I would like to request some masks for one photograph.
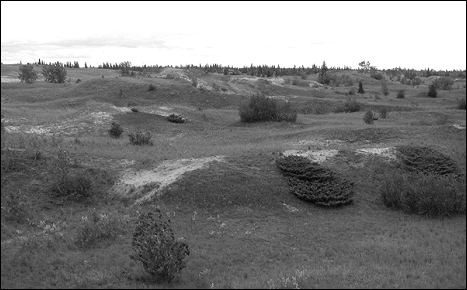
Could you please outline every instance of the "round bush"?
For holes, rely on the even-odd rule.
[[[288,182],[291,187],[291,193],[304,200],[323,206],[338,206],[348,204],[352,202],[353,190],[353,183],[340,176],[336,173],[316,163],[313,163],[304,157],[298,156],[287,156],[276,160],[276,164],[281,170],[287,178]]]
[[[163,215],[159,209],[155,208],[151,212],[144,213],[139,216],[132,240],[132,247],[135,253],[129,257],[135,260],[141,262],[145,270],[156,279],[164,280],[169,282],[173,280],[176,274],[180,273],[181,270],[186,267],[185,257],[190,254],[188,246],[185,242],[175,240],[173,231],[170,226],[170,219]]]
[[[118,138],[120,137],[123,131],[123,130],[122,126],[115,122],[112,122],[111,128],[108,131],[111,137]]]

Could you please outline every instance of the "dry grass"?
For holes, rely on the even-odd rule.
[[[384,107],[391,111],[387,118],[378,120],[370,127],[362,122],[361,113],[332,113],[317,115],[299,115],[295,124],[269,122],[258,124],[241,124],[237,105],[253,91],[266,90],[276,96],[291,96],[292,106],[311,106],[317,98],[333,102],[345,101],[346,97],[329,89],[287,85],[283,87],[263,82],[242,83],[239,76],[204,75],[192,72],[196,78],[228,87],[230,91],[202,92],[184,80],[115,78],[100,78],[101,74],[114,71],[68,70],[84,82],[56,85],[38,82],[33,85],[2,83],[2,114],[7,118],[30,125],[66,122],[83,112],[101,111],[111,105],[126,106],[130,101],[137,103],[139,108],[169,107],[189,120],[183,124],[173,124],[159,116],[147,113],[112,112],[108,123],[83,122],[87,130],[61,137],[21,133],[2,133],[2,147],[25,148],[20,152],[2,151],[2,216],[7,205],[11,207],[11,194],[19,194],[27,207],[27,215],[18,221],[2,219],[1,288],[41,287],[46,288],[295,288],[466,288],[466,214],[447,218],[428,218],[387,209],[377,191],[395,168],[376,155],[357,154],[354,150],[368,147],[383,148],[405,145],[431,147],[455,160],[461,172],[466,173],[466,145],[465,130],[454,128],[451,124],[465,125],[465,112],[455,109],[459,97],[465,97],[465,90],[440,91],[437,99],[416,97],[427,87],[414,88],[388,81],[389,96],[376,101],[371,97],[381,89],[380,82],[352,72],[352,78],[362,77],[366,95],[354,96],[364,109]],[[172,284],[153,284],[138,265],[130,259],[132,234],[139,213],[150,205],[157,205],[170,217],[175,234],[185,239],[191,251],[186,267]],[[275,160],[286,150],[325,150],[340,152],[322,164],[354,182],[354,203],[338,209],[322,208],[306,203],[289,193],[287,182],[275,165]],[[109,193],[119,174],[126,169],[147,170],[155,168],[166,160],[209,157],[225,155],[225,162],[215,162],[204,168],[188,172],[164,189],[164,194],[148,203],[137,205]],[[61,201],[50,196],[49,185],[57,178],[55,167],[59,147],[68,153],[70,170],[82,170],[94,176],[96,198],[85,202]],[[97,212],[125,219],[125,228],[82,249],[74,243],[83,225],[82,217]],[[155,146],[132,146],[127,138],[112,139],[107,133],[112,121],[118,121],[126,133],[137,128],[151,131]],[[396,99],[395,94],[400,89],[406,89],[405,99]],[[342,141],[338,142],[301,142],[314,139]],[[146,91],[151,82],[158,88],[153,91]],[[346,93],[349,86],[335,89]],[[306,81],[317,80],[312,74]],[[121,88],[124,98],[117,97]],[[244,97],[233,90],[244,91]]]

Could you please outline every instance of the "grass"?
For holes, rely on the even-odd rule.
[[[416,97],[427,87],[414,88],[388,81],[389,91],[407,90],[404,99],[382,97],[376,102],[371,96],[382,89],[379,81],[350,72],[352,79],[363,78],[365,94],[351,96],[365,108],[388,108],[390,117],[379,120],[371,127],[363,123],[361,114],[334,113],[318,114],[299,114],[296,123],[272,122],[245,124],[239,121],[238,106],[254,90],[268,90],[270,94],[291,96],[292,107],[311,106],[319,99],[337,105],[347,97],[326,89],[296,86],[281,87],[276,85],[240,80],[245,76],[195,75],[198,79],[244,93],[198,92],[190,83],[177,79],[144,78],[140,79],[100,77],[104,72],[83,69],[71,72],[84,81],[62,85],[2,83],[2,114],[7,120],[5,127],[65,122],[90,109],[105,110],[103,103],[125,106],[131,101],[138,103],[139,108],[169,107],[189,119],[184,124],[172,124],[163,117],[147,113],[113,113],[113,119],[101,124],[88,120],[85,131],[58,136],[2,132],[2,147],[24,148],[24,151],[2,151],[2,234],[1,283],[2,288],[268,288],[394,288],[466,288],[466,222],[465,213],[446,218],[429,218],[386,208],[378,192],[382,183],[398,169],[379,157],[358,155],[351,150],[368,147],[415,146],[431,148],[455,160],[459,171],[466,174],[466,132],[455,128],[450,123],[465,124],[465,111],[456,109],[458,99],[465,96],[465,89],[440,91],[437,99]],[[302,201],[290,193],[287,181],[275,164],[280,152],[290,149],[308,150],[313,149],[341,149],[340,153],[324,165],[354,183],[353,204],[337,208],[322,208]],[[172,283],[155,284],[135,261],[130,259],[132,234],[139,214],[154,205],[170,217],[176,238],[183,237],[190,249],[187,265]],[[126,168],[123,159],[136,161],[130,167],[136,170],[153,168],[165,160],[205,157],[224,154],[226,162],[214,162],[205,168],[189,172],[165,189],[161,197],[148,204],[134,205],[117,197],[108,190]],[[67,152],[69,172],[85,172],[93,177],[94,198],[86,201],[60,200],[50,196],[49,187],[56,178],[57,155],[60,149]],[[96,213],[105,213],[110,217],[124,218],[124,226],[109,226],[109,232],[83,248],[76,243],[85,226],[82,216],[92,217]],[[117,122],[129,132],[139,129],[151,132],[155,146],[132,146],[127,138],[111,138],[108,133],[112,121]],[[10,196],[20,197],[16,204],[28,206],[22,222],[3,218],[7,206],[15,208]],[[336,145],[300,145],[299,141],[316,139],[345,141]],[[124,92],[124,100],[116,98],[120,89]],[[157,86],[157,90],[148,92],[149,83]],[[306,81],[315,80],[317,76],[309,75]],[[413,107],[409,104],[416,101],[420,106]],[[71,107],[69,100],[78,103]],[[349,88],[339,88],[346,93]]]

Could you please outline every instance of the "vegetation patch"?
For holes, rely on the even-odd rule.
[[[397,146],[397,155],[402,164],[403,168],[411,172],[421,173],[431,175],[451,175],[460,176],[461,172],[455,161],[448,156],[428,147],[416,146]]]
[[[452,175],[440,175],[431,173],[427,174],[413,173],[400,173],[388,175],[379,189],[383,201],[386,206],[403,210],[408,213],[413,213],[431,216],[449,216],[466,212],[465,180],[460,180]]]
[[[291,187],[291,193],[302,199],[319,205],[328,207],[345,205],[352,203],[353,189],[353,183],[329,169],[322,166],[317,163],[313,163],[301,156],[286,156],[276,160],[276,164],[281,170],[287,178],[288,182]]]

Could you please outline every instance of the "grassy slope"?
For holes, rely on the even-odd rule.
[[[424,90],[393,83],[388,84],[392,95],[373,97],[381,89],[375,81],[363,75],[366,94],[354,97],[367,106],[384,106],[401,109],[370,126],[362,122],[363,112],[348,114],[300,115],[296,124],[278,123],[240,124],[236,107],[244,97],[235,93],[201,92],[183,80],[111,78],[99,77],[110,70],[72,70],[84,82],[59,85],[37,83],[33,85],[2,83],[2,113],[8,118],[28,118],[30,123],[43,123],[70,118],[86,108],[105,102],[124,107],[130,102],[137,103],[137,107],[170,106],[188,117],[190,122],[183,124],[172,124],[155,115],[122,113],[114,116],[127,131],[139,128],[150,130],[157,139],[153,147],[130,147],[126,138],[109,139],[103,128],[63,141],[62,145],[77,162],[77,169],[92,171],[100,192],[90,203],[60,203],[49,197],[49,184],[55,177],[56,148],[50,138],[9,134],[1,140],[10,146],[27,148],[26,153],[18,153],[14,166],[2,175],[2,208],[6,191],[21,193],[27,203],[30,222],[19,224],[2,219],[2,287],[35,287],[208,288],[264,288],[273,284],[287,286],[279,278],[298,277],[294,270],[305,270],[305,277],[298,280],[300,288],[400,288],[465,287],[466,271],[466,215],[445,219],[429,219],[388,209],[382,205],[377,192],[380,182],[389,172],[369,160],[341,155],[328,165],[355,182],[355,203],[345,208],[325,209],[304,203],[288,193],[288,186],[274,163],[277,152],[289,149],[305,149],[309,146],[294,145],[299,141],[318,138],[346,140],[344,145],[335,145],[334,149],[351,149],[365,147],[384,147],[405,144],[430,146],[456,159],[464,174],[466,169],[466,133],[452,127],[450,123],[465,124],[465,111],[453,110],[457,97],[465,96],[465,90],[440,91],[438,99],[419,98],[419,93]],[[142,269],[127,257],[131,252],[131,236],[138,209],[106,194],[120,168],[114,164],[122,158],[136,160],[136,168],[150,168],[165,159],[213,156],[227,155],[226,163],[213,163],[209,168],[190,172],[166,190],[162,198],[153,202],[170,214],[176,236],[183,236],[190,246],[191,254],[179,280],[174,285],[154,285],[141,278]],[[120,215],[130,215],[130,223],[116,240],[105,240],[88,249],[77,248],[73,242],[82,217],[94,209]],[[296,105],[313,105],[316,99],[338,102],[347,97],[334,91],[348,91],[348,87],[315,90],[304,87],[255,84],[241,90],[268,90],[271,95],[298,96],[290,100]],[[41,231],[36,225],[41,221],[60,224],[64,239],[47,247],[24,246],[15,238]],[[233,77],[197,74],[196,77],[228,86]],[[395,93],[402,88],[407,89],[406,99],[395,99]],[[156,91],[147,92],[148,83],[156,84]],[[295,207],[298,212],[289,212],[284,204]],[[33,159],[37,150],[42,153],[42,158]],[[365,166],[352,166],[363,161]],[[118,97],[121,88],[124,96]]]

